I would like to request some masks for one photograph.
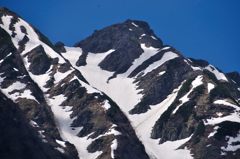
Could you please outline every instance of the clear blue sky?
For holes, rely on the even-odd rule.
[[[172,45],[188,57],[198,58],[207,60],[219,68],[226,72],[235,70],[240,72],[240,0],[0,0],[0,6],[4,6],[16,12],[50,38],[52,42],[62,41],[67,45],[72,45],[88,36],[96,29],[100,29],[103,27],[130,19],[134,19],[147,21],[158,37],[159,37],[165,42],[163,43]]]

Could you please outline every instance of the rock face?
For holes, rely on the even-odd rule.
[[[19,109],[19,105],[13,102],[1,93],[0,94],[0,120],[1,118],[0,125],[1,130],[0,134],[1,136],[0,140],[1,146],[0,155],[1,159],[10,159],[8,158],[14,159],[25,158],[46,159],[50,159],[48,158],[54,159],[58,158],[59,159],[70,158],[68,159],[77,158],[74,155],[74,147],[70,147],[73,149],[71,154],[67,155],[61,153],[50,144],[44,142],[40,136],[34,128],[30,126],[29,121],[25,117],[24,113]]]
[[[105,159],[115,158],[120,159],[183,159],[187,158],[204,159],[237,159],[240,154],[240,74],[236,72],[225,74],[204,60],[189,59],[185,57],[173,47],[164,44],[154,33],[146,22],[130,20],[96,31],[86,39],[77,43],[74,47],[66,47],[63,43],[59,42],[54,45],[42,34],[17,15],[5,8],[0,8],[0,119],[1,137],[0,158],[24,158]]]

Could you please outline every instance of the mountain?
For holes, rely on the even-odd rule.
[[[156,36],[147,23],[142,21],[130,20],[95,31],[92,35],[70,47],[66,46],[60,42],[53,44],[42,33],[25,21],[15,13],[5,8],[0,8],[0,119],[1,136],[0,141],[0,159],[19,158],[24,158],[95,159],[184,159],[188,158],[201,159],[237,159],[240,153],[240,75],[236,72],[226,74],[206,61],[188,58],[171,46],[165,44]]]

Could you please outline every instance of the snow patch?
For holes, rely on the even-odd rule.
[[[26,86],[26,84],[24,83],[22,83],[18,81],[17,81],[13,83],[8,87],[3,89],[6,90],[9,92],[11,92],[15,90],[20,90],[25,88]]]
[[[208,83],[207,87],[208,89],[208,93],[210,93],[210,92],[214,87],[215,89],[215,85],[211,83]]]
[[[193,70],[193,71],[202,70],[202,68],[198,67],[191,66],[193,65],[189,63],[189,61],[192,62],[190,59],[184,59],[184,62],[190,66]]]
[[[214,118],[209,119],[204,122],[205,125],[215,125],[225,121],[239,122],[238,123],[240,122],[239,113],[235,112],[227,116],[222,117]]]
[[[58,83],[65,78],[74,71],[71,69],[67,71],[63,73],[62,73],[58,71],[54,74],[54,80],[55,78],[54,84],[57,84]]]
[[[65,153],[64,149],[60,148],[61,147],[56,147],[55,149],[62,153]]]
[[[158,76],[161,76],[166,73],[166,71],[162,71],[158,73]]]
[[[145,34],[141,34],[143,35],[140,35],[139,39],[141,39],[145,36],[147,35]]]
[[[30,99],[36,101],[38,103],[39,103],[36,99],[32,94],[32,92],[28,89],[25,89],[26,87],[26,84],[24,83],[22,83],[18,81],[17,81],[13,83],[8,87],[6,88],[2,88],[2,92],[9,98],[13,100],[15,103],[17,99],[22,98]],[[16,92],[12,93],[13,91],[17,91]],[[1,79],[3,78],[0,78],[0,80]],[[24,88],[25,90],[23,90]],[[0,81],[1,83],[1,80]]]
[[[39,127],[39,126],[35,121],[31,120],[30,123],[31,126],[34,127]]]
[[[73,66],[76,66],[76,64],[78,60],[82,53],[82,49],[79,47],[65,47],[67,46],[64,47],[66,51],[65,53],[62,53],[63,57],[69,60]]]
[[[107,110],[111,108],[111,105],[110,105],[108,100],[105,100],[103,106],[105,109],[106,110]]]
[[[239,143],[240,141],[240,131],[239,134],[235,137],[228,136],[225,138],[229,140],[228,141],[227,143],[228,143],[226,147],[221,147],[221,150],[225,152],[229,152],[230,150],[230,152],[234,152],[238,150],[239,148],[240,150],[240,144],[233,144],[235,143]]]
[[[66,146],[64,141],[56,140],[57,143],[63,147],[67,147]]]
[[[29,71],[29,76],[36,82],[43,92],[48,92],[46,91],[50,88],[45,88],[44,86],[46,85],[46,81],[47,81],[49,80],[51,76],[50,75],[52,71],[50,70],[52,70],[52,66],[51,66],[48,71],[44,74],[40,75],[35,75],[30,72]]]
[[[218,80],[220,80],[227,81],[228,83],[228,81],[225,75],[219,71],[212,65],[208,65],[208,66],[204,68],[206,69],[214,74]]]
[[[121,135],[121,133],[114,128],[117,128],[117,125],[113,124],[112,124],[111,128],[107,131],[109,132],[107,132],[102,136],[111,135],[115,135],[113,136]]]
[[[136,27],[140,27],[138,25],[133,22],[131,24]]]
[[[20,94],[19,98],[22,98],[31,99],[37,102],[38,103],[39,103],[36,98],[32,95],[32,93],[29,89],[25,89],[27,90],[24,90],[24,92]]]

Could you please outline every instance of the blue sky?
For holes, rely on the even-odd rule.
[[[61,41],[70,46],[90,35],[95,29],[99,29],[112,24],[124,21],[127,19],[134,19],[147,21],[157,36],[161,38],[165,43],[173,46],[179,50],[183,54],[188,57],[204,59],[226,72],[235,70],[240,72],[240,45],[239,41],[240,35],[240,0],[20,0],[0,0],[0,6],[4,6],[16,12],[26,20],[36,27],[49,38],[53,42]]]

